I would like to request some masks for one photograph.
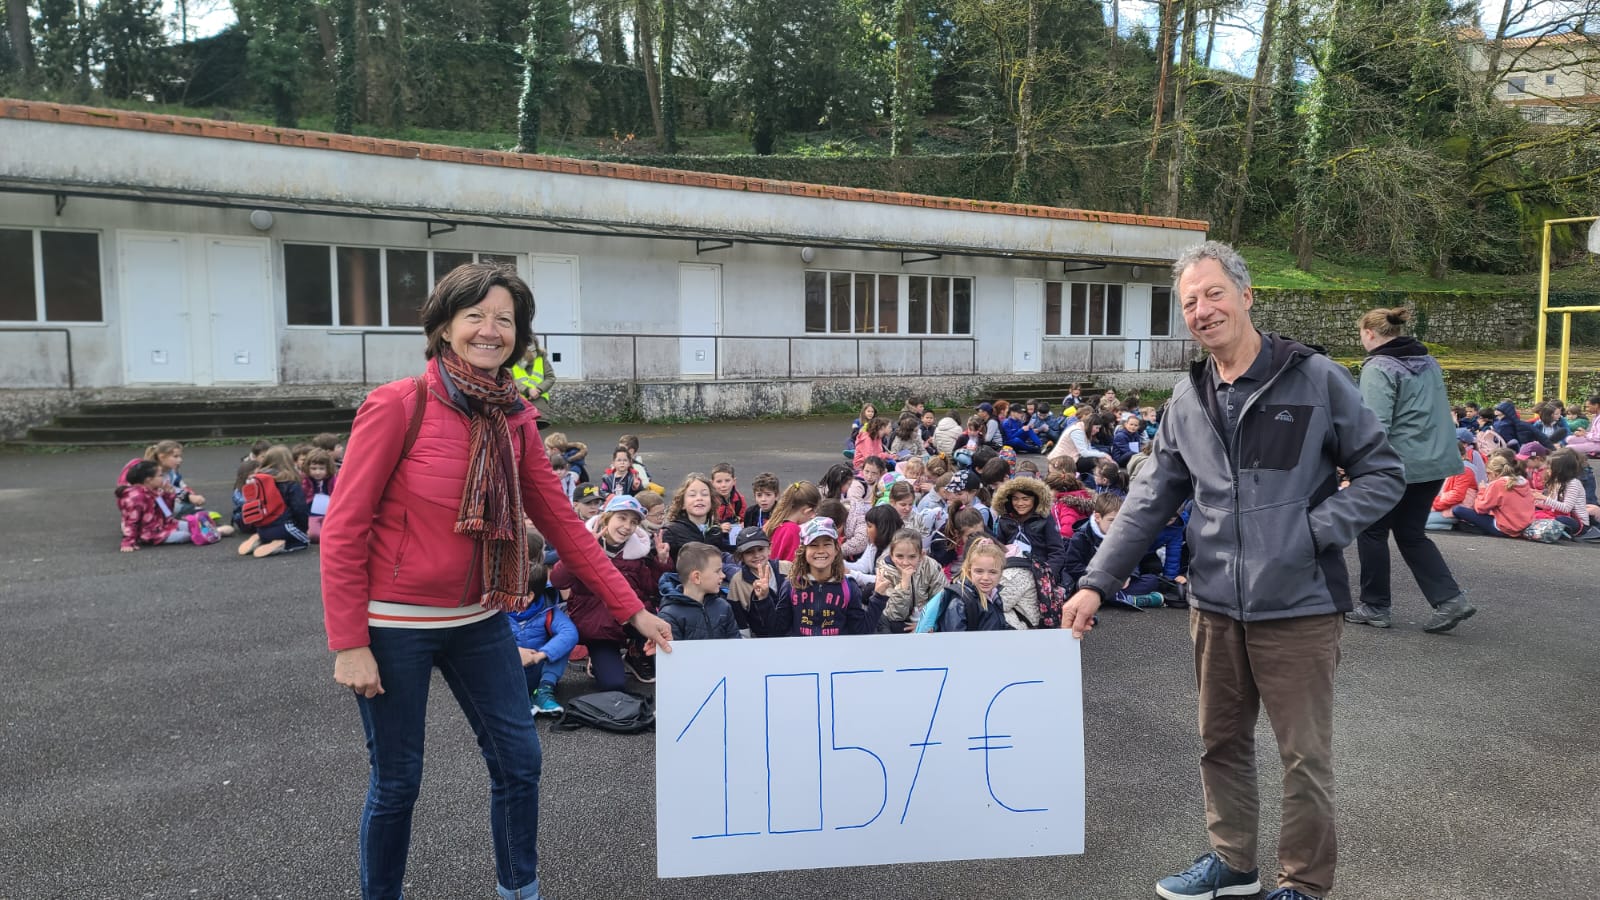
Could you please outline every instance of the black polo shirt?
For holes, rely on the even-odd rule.
[[[1212,411],[1223,426],[1226,438],[1230,442],[1250,397],[1264,386],[1271,376],[1271,342],[1263,335],[1257,356],[1246,371],[1231,383],[1220,381],[1214,356],[1206,367],[1206,390],[1204,395],[1212,405]]]

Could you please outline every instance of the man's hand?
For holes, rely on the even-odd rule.
[[[647,642],[646,651],[651,654],[657,649],[670,653],[672,637],[670,626],[663,620],[647,610],[642,609],[629,618],[627,623],[644,636]]]
[[[1062,610],[1062,628],[1071,630],[1074,637],[1080,639],[1092,629],[1095,615],[1101,605],[1101,595],[1095,590],[1085,588],[1077,591],[1068,600]]]

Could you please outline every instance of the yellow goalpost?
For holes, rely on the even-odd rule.
[[[1547,219],[1543,224],[1535,379],[1532,402],[1536,405],[1542,402],[1547,352],[1548,316],[1553,313],[1562,314],[1562,335],[1559,361],[1558,398],[1564,402],[1567,398],[1572,313],[1600,313],[1600,306],[1572,306],[1551,308],[1549,304],[1550,263],[1551,251],[1551,225],[1600,222],[1600,216]],[[1595,245],[1593,232],[1590,242],[1590,251],[1600,252]]]

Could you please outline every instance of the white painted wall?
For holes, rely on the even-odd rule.
[[[78,385],[113,386],[125,383],[121,296],[116,260],[117,234],[159,232],[270,240],[272,327],[276,335],[278,376],[283,383],[352,383],[362,380],[362,344],[366,344],[366,380],[380,382],[410,376],[420,366],[422,343],[418,329],[398,329],[364,336],[339,327],[286,325],[282,243],[297,242],[520,254],[525,278],[538,257],[576,260],[581,332],[644,336],[583,338],[582,377],[592,380],[630,379],[648,379],[677,379],[681,352],[676,339],[651,337],[680,331],[679,282],[681,264],[713,264],[721,269],[722,310],[720,334],[752,336],[743,340],[720,339],[717,350],[723,379],[827,376],[963,372],[1003,375],[1013,371],[1013,310],[1016,278],[1126,282],[1164,278],[1163,270],[1146,266],[1137,280],[1126,266],[1062,276],[1060,263],[954,256],[902,265],[900,253],[817,248],[813,262],[802,263],[799,247],[745,244],[697,255],[692,240],[620,238],[470,226],[429,238],[424,224],[279,212],[266,235],[248,225],[248,211],[98,199],[70,199],[58,218],[51,197],[0,192],[0,227],[88,228],[100,231],[105,323],[71,327]],[[974,285],[973,334],[969,339],[872,338],[859,341],[804,332],[804,273],[807,269],[971,277]],[[51,387],[65,385],[61,335],[0,333],[0,384]],[[1084,361],[1063,353],[1061,341],[1045,341],[1043,372],[1084,369]],[[564,331],[568,328],[535,315],[535,331]],[[560,379],[576,380],[581,376],[566,363],[554,366]],[[206,284],[205,271],[191,276]]]

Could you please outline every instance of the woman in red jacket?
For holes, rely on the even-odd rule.
[[[537,412],[520,398],[507,366],[524,354],[532,339],[533,301],[528,286],[510,270],[489,263],[460,266],[440,280],[420,312],[427,341],[425,375],[374,389],[356,415],[338,496],[331,502],[321,535],[323,604],[330,649],[336,652],[334,678],[355,692],[373,769],[359,831],[361,895],[369,900],[401,897],[413,806],[420,787],[427,699],[432,670],[437,665],[477,736],[491,776],[491,821],[499,895],[510,900],[538,900],[536,839],[541,756],[516,645],[502,612],[526,607],[529,599],[525,515],[539,529],[569,567],[595,588],[612,615],[667,651],[671,630],[641,604],[573,513],[536,432]]]

